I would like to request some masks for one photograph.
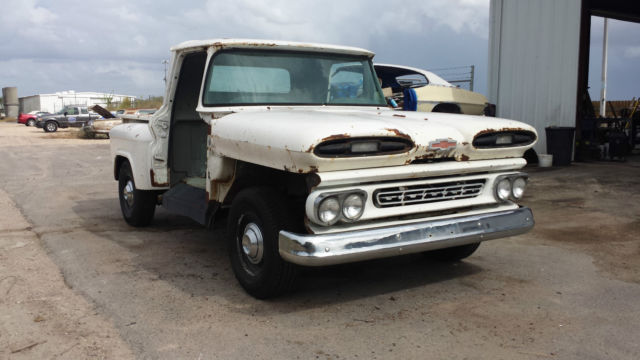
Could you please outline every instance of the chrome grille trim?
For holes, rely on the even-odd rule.
[[[394,187],[379,189],[375,190],[373,195],[374,205],[379,208],[401,206],[420,204],[452,200],[474,198],[481,194],[486,181],[485,179],[476,179],[474,180],[469,180],[446,182],[441,183]]]

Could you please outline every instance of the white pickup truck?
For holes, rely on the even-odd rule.
[[[528,176],[519,170],[527,164],[521,155],[537,141],[536,129],[520,122],[489,117],[439,113],[401,112],[388,107],[372,64],[373,53],[363,49],[329,45],[257,40],[186,41],[172,49],[172,60],[163,105],[147,123],[125,123],[110,130],[115,179],[119,181],[119,197],[123,217],[132,226],[145,226],[151,223],[156,205],[162,205],[170,211],[190,217],[207,227],[226,219],[228,250],[233,270],[244,290],[258,298],[273,297],[290,289],[300,266],[323,266],[421,252],[447,260],[458,260],[471,255],[482,241],[525,233],[535,225],[530,208],[520,206]]]

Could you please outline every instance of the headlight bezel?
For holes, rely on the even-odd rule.
[[[346,190],[348,191],[322,193],[314,200],[314,210],[315,222],[324,226],[330,226],[339,222],[350,223],[358,221],[362,216],[366,208],[367,198],[367,193],[362,190]],[[330,222],[324,222],[320,216],[320,205],[329,198],[336,198],[339,204],[339,209],[338,216]],[[357,216],[350,218],[344,215],[345,201],[350,195],[355,195],[362,199],[362,209]]]
[[[516,202],[522,200],[526,187],[528,183],[528,174],[524,173],[515,173],[513,174],[501,175],[494,180],[493,188],[493,192],[495,199],[499,202]],[[499,193],[499,185],[504,181],[509,181],[509,195],[505,198],[501,197]],[[514,190],[514,183],[519,179],[524,180],[524,184],[521,191],[519,196],[517,196]]]

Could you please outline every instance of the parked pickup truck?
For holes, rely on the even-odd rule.
[[[42,128],[46,132],[55,132],[59,128],[78,127],[82,127],[89,122],[100,117],[99,115],[90,113],[89,112],[86,106],[76,106],[68,105],[56,113],[39,117],[36,123],[36,128]]]
[[[534,227],[531,209],[520,206],[528,176],[520,171],[527,163],[521,156],[538,140],[534,127],[512,120],[455,114],[394,111],[387,105],[372,64],[373,53],[360,48],[276,41],[228,40],[188,41],[172,48],[171,75],[168,79],[163,105],[147,123],[125,123],[110,130],[114,177],[119,183],[119,200],[124,220],[135,227],[151,223],[157,204],[207,226],[226,220],[227,246],[234,275],[248,293],[258,298],[268,298],[289,290],[300,266],[323,266],[421,252],[447,260],[458,260],[471,255],[482,241],[520,234]]]

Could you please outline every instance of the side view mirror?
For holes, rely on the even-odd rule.
[[[64,112],[64,116],[67,116],[68,114],[68,112]]]

